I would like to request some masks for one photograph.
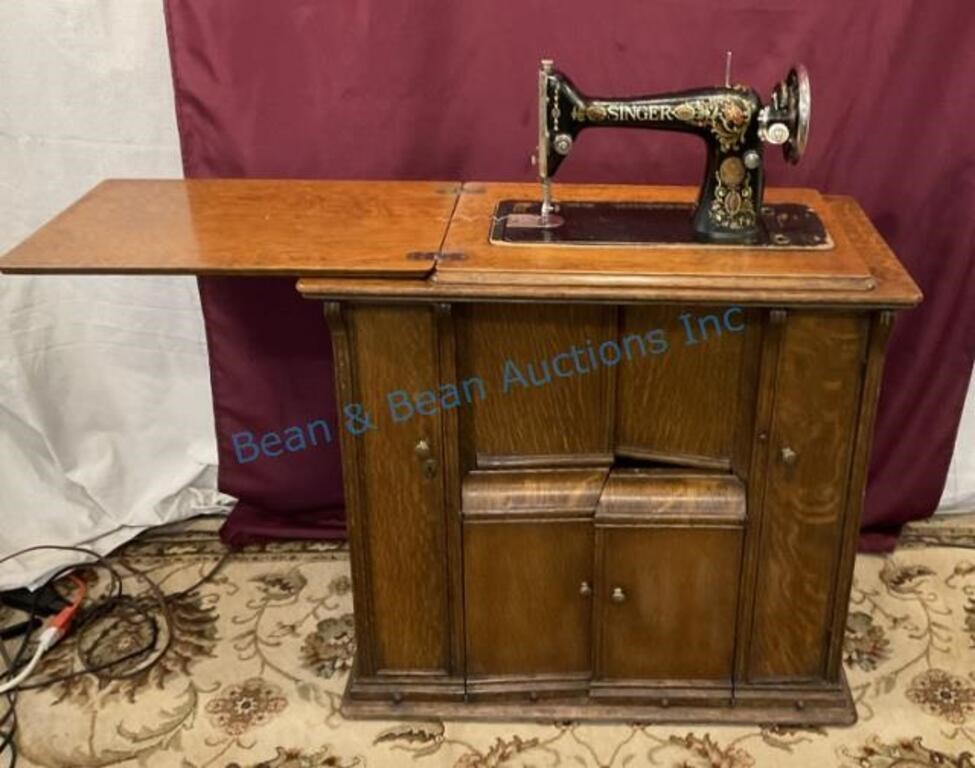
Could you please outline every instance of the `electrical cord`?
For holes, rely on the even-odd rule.
[[[16,705],[16,693],[11,692],[6,695],[8,706],[0,721],[0,758],[7,752],[10,756],[9,768],[15,768],[18,760],[18,755],[15,742],[13,740],[17,728]],[[12,662],[4,644],[0,642],[0,655],[9,669]],[[7,730],[3,730],[9,720],[11,724]]]
[[[77,594],[71,604],[62,609],[59,613],[49,620],[40,635],[38,643],[34,653],[30,660],[15,676],[5,683],[0,685],[0,694],[4,694],[17,688],[29,677],[39,662],[44,653],[55,645],[60,638],[66,633],[72,620],[77,612],[87,593],[87,585],[79,578],[73,574],[68,576],[77,586]]]
[[[11,758],[8,768],[16,766],[17,754],[14,739],[17,725],[16,696],[18,692],[42,688],[89,674],[97,674],[101,679],[114,680],[130,679],[146,672],[167,654],[173,641],[173,620],[170,603],[189,596],[214,577],[227,561],[230,553],[225,551],[214,566],[189,587],[167,594],[144,572],[124,560],[119,565],[147,586],[148,593],[136,596],[125,594],[122,574],[98,552],[82,547],[55,545],[37,545],[0,558],[0,564],[34,551],[46,550],[65,551],[86,555],[89,561],[64,567],[53,574],[47,583],[55,583],[67,575],[75,585],[75,593],[70,604],[47,622],[29,659],[30,631],[26,632],[12,658],[1,641],[0,652],[6,665],[6,672],[0,672],[0,680],[10,677],[0,685],[0,695],[8,699],[8,708],[0,719],[0,756],[9,751]],[[54,646],[68,631],[73,623],[80,669],[32,682],[27,682],[45,652]],[[93,655],[103,641],[122,625],[132,628],[141,624],[149,628],[146,642],[116,658],[104,661],[95,661]],[[105,570],[111,578],[105,595],[90,605],[84,606],[87,590],[85,582],[72,573],[82,565]],[[38,589],[33,592],[28,626],[34,625],[36,617]],[[142,660],[117,672],[119,665],[127,665],[137,659]]]

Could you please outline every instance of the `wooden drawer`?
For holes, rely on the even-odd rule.
[[[679,471],[620,470],[611,473],[596,510],[596,598],[595,603],[596,667],[594,695],[644,695],[646,688],[665,687],[681,688],[683,684],[709,682],[728,688],[732,677],[743,525],[745,517],[745,491],[739,480],[732,475]]]
[[[573,690],[585,691],[591,675],[591,612],[593,548],[592,516],[607,473],[603,469],[533,470],[472,472],[463,483],[464,567],[468,694],[536,697]]]

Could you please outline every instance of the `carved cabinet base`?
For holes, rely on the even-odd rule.
[[[857,722],[856,710],[844,675],[836,686],[805,686],[795,689],[785,687],[765,690],[753,690],[737,696],[730,702],[722,696],[709,703],[704,689],[692,689],[693,703],[686,703],[676,698],[666,704],[606,702],[584,696],[572,698],[545,698],[530,703],[448,699],[432,700],[387,698],[383,700],[365,699],[357,696],[353,672],[342,701],[341,714],[350,719],[525,721],[549,722],[570,720],[584,722],[769,724],[798,726],[849,725]]]

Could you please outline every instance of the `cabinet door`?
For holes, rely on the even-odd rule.
[[[464,567],[468,677],[516,676],[523,678],[535,676],[589,679],[590,663],[592,556],[592,518],[578,521],[470,522],[464,525]]]
[[[828,635],[834,628],[832,610],[847,506],[854,428],[858,417],[867,323],[863,315],[820,312],[789,312],[785,317],[780,350],[774,364],[774,401],[768,438],[768,453],[760,518],[757,545],[750,543],[756,562],[753,617],[747,678],[752,682],[813,681],[824,678]]]
[[[617,370],[616,451],[621,455],[678,465],[730,469],[739,425],[749,421],[747,398],[740,397],[738,385],[743,373],[754,368],[755,362],[751,347],[746,348],[746,338],[758,324],[752,310],[747,316],[741,308],[689,308],[673,305],[641,305],[622,308],[621,340],[627,350],[635,350]],[[630,340],[649,337],[668,341],[666,347],[646,343],[634,348]]]
[[[730,681],[732,672],[741,547],[741,527],[634,527],[598,527],[597,536],[601,566],[598,576],[597,625],[599,636],[597,679],[605,681]]]
[[[451,656],[452,605],[449,599],[450,556],[444,507],[443,464],[443,415],[440,411],[399,421],[392,416],[386,394],[400,390],[411,393],[436,390],[440,378],[435,315],[430,307],[356,305],[334,310],[330,316],[337,357],[338,378],[343,404],[368,414],[374,426],[355,436],[346,428],[340,429],[352,558],[357,638],[357,669],[359,677],[423,673],[428,677],[450,674],[455,663]]]
[[[478,468],[581,466],[608,466],[613,460],[612,438],[616,366],[599,365],[593,369],[587,340],[594,346],[617,337],[616,307],[578,304],[472,304],[459,311],[459,373],[462,380],[481,380],[487,397],[472,399],[469,409],[461,415],[467,420],[470,457]]]

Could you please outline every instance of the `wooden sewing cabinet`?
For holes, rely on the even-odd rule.
[[[372,424],[360,436],[341,428],[358,649],[342,710],[350,717],[452,717],[841,724],[856,719],[841,663],[844,628],[884,350],[895,309],[918,303],[921,294],[853,199],[800,190],[770,190],[767,199],[805,202],[823,218],[835,246],[825,250],[510,246],[489,244],[487,235],[497,201],[535,197],[533,185],[384,182],[145,181],[105,183],[0,261],[4,272],[295,274],[304,297],[322,301],[333,339],[340,403],[361,405]],[[692,200],[694,189],[567,185],[557,188],[561,200]],[[502,386],[509,361],[524,374],[531,362],[536,383]]]

